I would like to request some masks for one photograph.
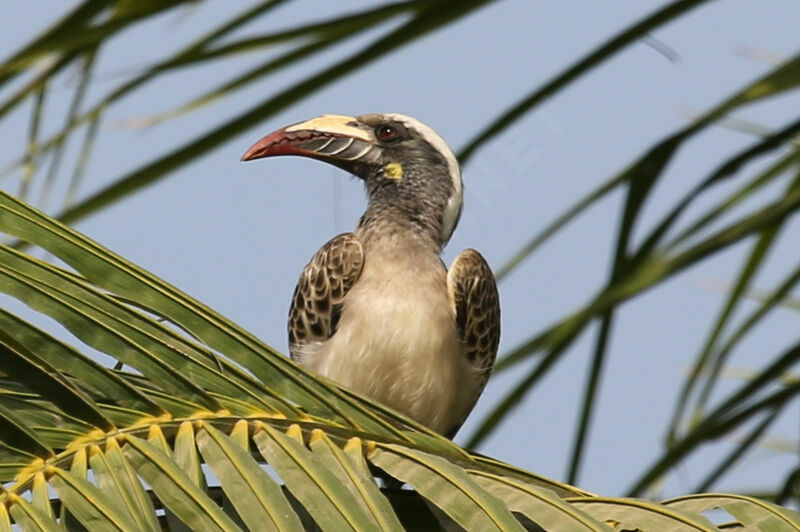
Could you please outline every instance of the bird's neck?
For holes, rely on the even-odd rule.
[[[421,248],[438,255],[442,251],[443,243],[440,238],[441,230],[441,221],[434,216],[426,213],[424,209],[408,209],[396,204],[376,204],[371,202],[359,221],[356,232],[365,248]]]

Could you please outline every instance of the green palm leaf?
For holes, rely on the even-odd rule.
[[[89,530],[156,530],[161,529],[226,530],[252,529],[299,530],[315,524],[333,530],[400,529],[413,518],[402,512],[402,493],[380,488],[367,464],[408,483],[433,510],[413,516],[431,527],[460,525],[467,529],[521,530],[530,521],[552,529],[604,530],[608,521],[632,526],[677,523],[699,530],[715,530],[698,512],[728,500],[721,496],[697,504],[675,503],[675,508],[627,499],[603,499],[483,457],[472,456],[399,415],[307,373],[257,341],[252,335],[155,277],[4,193],[0,197],[0,229],[51,251],[79,272],[52,266],[1,245],[0,289],[61,322],[80,340],[137,369],[136,373],[106,369],[90,360],[79,349],[54,338],[6,312],[1,315],[10,328],[1,335],[7,373],[0,383],[0,470],[6,483],[0,498],[0,523],[15,524],[26,530],[49,530],[78,523]],[[737,499],[728,510],[740,520],[799,519],[793,512],[752,499]],[[260,368],[283,375],[290,382],[278,383],[274,373],[263,379],[245,373]],[[172,330],[140,308],[168,317],[180,328]],[[228,350],[252,349],[254,356],[237,358],[233,365]],[[264,469],[268,464],[287,491]],[[41,358],[27,346],[36,345]],[[305,393],[292,393],[301,384]],[[203,471],[206,463],[213,477]]]

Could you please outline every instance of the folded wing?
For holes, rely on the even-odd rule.
[[[475,370],[475,381],[472,386],[470,401],[466,410],[458,422],[447,434],[450,438],[456,433],[477,401],[487,382],[496,357],[500,335],[500,316],[499,297],[494,276],[489,266],[480,253],[473,249],[467,249],[457,256],[449,268],[447,276],[447,287],[451,304],[455,312],[455,322],[464,349],[463,353]]]
[[[300,363],[307,365],[311,362],[303,357],[314,350],[304,349],[311,344],[326,341],[336,333],[344,297],[359,277],[362,271],[364,255],[361,244],[352,233],[344,233],[333,238],[318,251],[304,269],[297,284],[290,309],[288,324],[289,346],[292,358]]]

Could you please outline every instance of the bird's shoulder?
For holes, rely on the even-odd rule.
[[[448,295],[455,315],[456,327],[466,350],[466,357],[482,369],[490,369],[494,362],[500,337],[500,309],[498,292],[494,275],[487,262],[479,252],[473,249],[466,249],[455,258],[448,270],[447,277]]]
[[[363,268],[364,258],[363,247],[354,233],[343,233],[333,238],[319,249],[302,271],[293,295],[288,321],[289,347],[293,358],[302,358],[303,346],[315,342],[321,342],[330,338],[336,331],[341,311],[342,301],[359,277]]]

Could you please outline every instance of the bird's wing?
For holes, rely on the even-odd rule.
[[[301,363],[308,363],[302,359],[307,350],[302,349],[312,343],[326,341],[336,332],[344,297],[359,277],[362,270],[364,256],[361,244],[352,233],[345,233],[337,236],[326,243],[314,256],[302,272],[294,293],[290,309],[288,324],[289,346],[292,358]]]
[[[489,266],[480,253],[473,249],[467,249],[456,257],[447,273],[447,286],[450,302],[454,310],[456,326],[464,349],[464,354],[475,368],[476,379],[468,407],[456,425],[446,434],[451,438],[464,421],[484,389],[495,360],[500,336],[500,316],[499,297],[494,276]]]

